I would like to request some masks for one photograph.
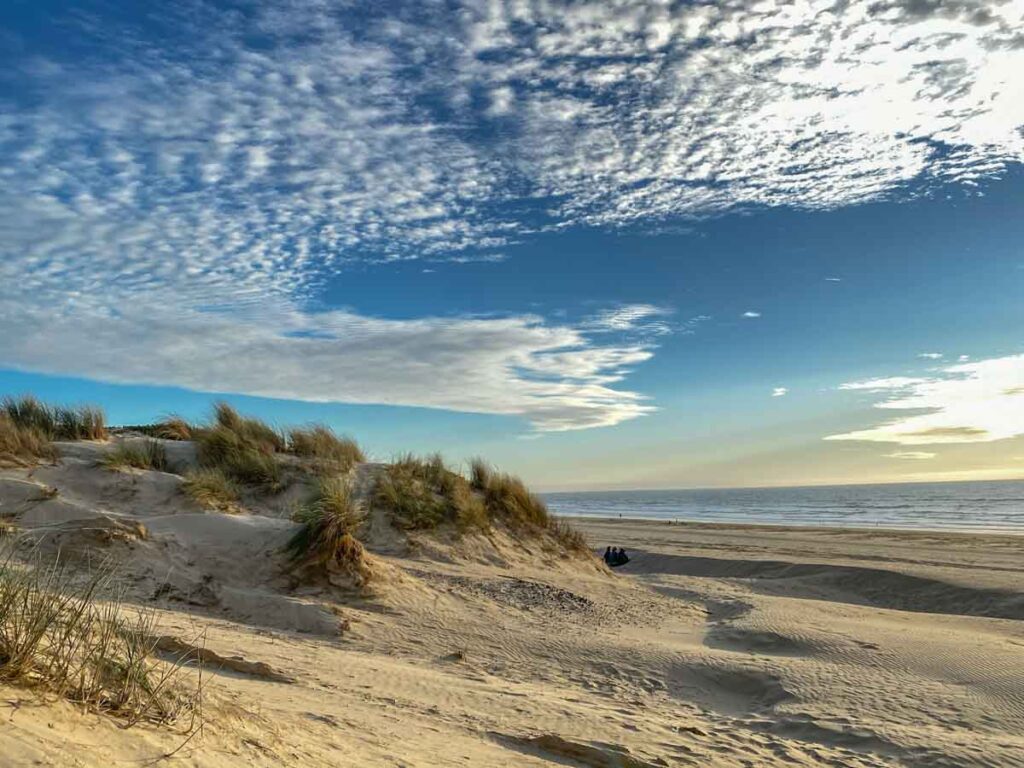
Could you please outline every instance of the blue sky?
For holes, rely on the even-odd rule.
[[[455,460],[482,453],[544,488],[750,485],[1024,476],[1024,108],[1022,2],[884,2],[867,6],[603,2],[547,3],[186,2],[164,10],[113,2],[16,2],[0,13],[0,391],[103,404],[114,422],[148,421],[172,411],[199,418],[219,395],[277,423],[322,420],[359,438],[375,456],[440,449]]]

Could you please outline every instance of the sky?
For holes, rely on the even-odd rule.
[[[218,398],[279,425],[318,421],[357,438],[374,458],[439,450],[456,463],[480,454],[545,490],[697,487],[1024,478],[1024,77],[1024,0],[902,0],[861,3],[542,1],[185,0],[161,5],[94,0],[7,0],[0,11],[0,392],[103,405],[114,424],[150,422],[172,412],[201,419]]]

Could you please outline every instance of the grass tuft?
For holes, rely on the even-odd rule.
[[[240,512],[238,503],[240,494],[237,484],[219,468],[206,468],[193,471],[186,475],[182,487],[183,491],[204,508],[230,513]]]
[[[550,515],[544,502],[531,492],[519,478],[505,473],[491,472],[482,491],[487,509],[492,516],[499,517],[514,526],[531,526],[544,529],[549,525]]]
[[[110,568],[103,568],[86,580],[75,579],[61,564],[19,563],[9,553],[0,559],[0,682],[50,691],[89,710],[122,717],[128,726],[141,722],[173,723],[183,714],[196,711],[201,689],[187,696],[176,679],[181,664],[166,663],[155,659],[155,617],[150,611],[124,616],[119,594],[108,600],[100,600],[101,593],[109,589],[111,580]]]
[[[585,537],[568,523],[551,515],[543,501],[529,490],[519,478],[495,470],[480,458],[470,461],[469,480],[450,470],[438,454],[423,459],[408,455],[402,456],[384,470],[378,479],[373,502],[389,510],[397,526],[407,529],[431,529],[448,522],[454,523],[462,530],[486,530],[494,523],[499,521],[513,529],[547,533],[565,549],[574,552],[589,551]]]
[[[236,410],[226,403],[220,401],[214,405],[214,412],[216,425],[237,435],[247,442],[260,446],[267,452],[282,452],[286,450],[287,446],[284,436],[278,431],[258,419],[241,416]]]
[[[329,428],[323,425],[313,425],[305,428],[297,428],[289,431],[287,440],[289,452],[301,457],[313,459],[322,471],[348,472],[354,465],[365,461],[365,456],[355,441],[346,437],[339,437]]]
[[[153,430],[154,436],[163,439],[177,441],[187,441],[192,440],[197,431],[195,427],[181,417],[176,415],[170,415],[160,423],[156,424]]]
[[[17,398],[5,397],[0,405],[0,412],[4,413],[18,428],[34,430],[50,440],[101,440],[107,437],[104,412],[98,408],[89,406],[67,407],[63,406],[51,407],[33,396],[27,395]]]
[[[437,454],[422,458],[407,454],[400,457],[383,471],[378,479],[374,494],[374,503],[389,510],[395,523],[400,527],[409,530],[433,529],[444,523],[455,523],[461,530],[489,528],[489,520],[487,511],[481,499],[464,477],[448,468],[441,455]]]
[[[30,464],[41,459],[55,461],[58,455],[47,434],[35,427],[18,425],[5,411],[0,410],[0,465],[7,464],[21,465]]]
[[[584,533],[561,518],[549,516],[548,530],[555,539],[568,551],[579,553],[592,553],[588,539]]]
[[[337,477],[324,477],[319,482],[315,498],[296,513],[295,520],[302,525],[286,546],[293,567],[300,568],[314,566],[324,569],[340,568],[343,572],[355,577],[360,584],[364,584],[370,579],[370,571],[366,561],[364,548],[355,535],[364,518],[358,504],[353,500],[347,480]]]
[[[242,417],[225,403],[218,403],[215,407],[215,422],[213,426],[199,431],[196,437],[199,461],[203,468],[220,470],[229,479],[245,485],[254,485],[276,490],[281,487],[281,469],[274,454],[286,448],[285,440],[277,431],[256,419]]]
[[[104,455],[101,460],[103,466],[111,470],[121,470],[129,468],[148,470],[166,471],[168,467],[165,448],[161,443],[155,440],[146,439],[128,443],[122,443]]]

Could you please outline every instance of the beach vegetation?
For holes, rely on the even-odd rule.
[[[10,549],[0,556],[0,682],[55,694],[89,711],[117,716],[127,726],[142,722],[170,724],[189,714],[197,715],[202,678],[194,691],[180,684],[181,663],[161,661],[156,654],[156,621],[153,612],[141,611],[124,612],[120,594],[112,588],[112,571],[104,566],[84,580],[65,569],[61,563],[17,562]]]
[[[51,406],[31,395],[24,395],[19,397],[5,397],[0,404],[0,410],[13,424],[22,429],[33,430],[51,440],[105,440],[107,436],[105,415],[102,409],[91,406]]]
[[[422,458],[407,454],[400,457],[380,473],[374,492],[374,503],[389,510],[393,521],[398,527],[409,530],[433,529],[444,523],[454,523],[462,530],[487,528],[489,524],[487,512],[481,500],[464,477],[450,469],[438,453]]]
[[[153,436],[166,440],[179,441],[188,441],[193,439],[197,432],[197,428],[180,416],[172,414],[154,426],[153,431]]]
[[[122,470],[130,468],[145,470],[167,471],[168,467],[166,451],[162,443],[152,439],[141,439],[119,444],[102,457],[101,464],[109,470]]]
[[[365,461],[365,456],[355,441],[347,437],[339,437],[326,425],[312,425],[307,427],[290,429],[287,434],[287,450],[294,455],[313,461],[320,472],[334,472],[347,473],[354,465]]]
[[[185,475],[182,486],[184,492],[201,506],[207,509],[230,513],[240,512],[239,502],[240,490],[237,483],[233,480],[219,467],[209,467],[193,470]]]
[[[359,583],[366,584],[371,575],[363,546],[356,535],[365,518],[361,508],[353,497],[347,479],[336,476],[325,476],[319,480],[314,498],[298,510],[293,518],[301,526],[285,546],[291,565],[294,569],[316,568],[320,570],[338,569],[356,578]]]
[[[42,459],[56,461],[58,454],[48,435],[37,427],[20,425],[5,412],[0,410],[0,465],[8,464],[19,465],[30,464]]]
[[[281,469],[275,454],[286,447],[285,439],[279,432],[257,419],[242,417],[226,403],[218,403],[215,407],[215,418],[212,426],[202,429],[195,435],[200,465],[207,469],[217,469],[233,481],[246,485],[255,485],[277,491],[281,485]]]

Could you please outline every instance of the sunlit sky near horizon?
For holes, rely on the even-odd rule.
[[[1024,33],[1024,1],[903,0],[868,3],[676,2],[375,2],[323,0],[146,3],[7,0],[0,12],[0,392],[103,404],[114,423],[146,423],[172,411],[200,419],[218,397],[278,424],[319,421],[357,437],[374,457],[440,450],[455,462],[481,454],[544,489],[653,488],[1024,478]]]

